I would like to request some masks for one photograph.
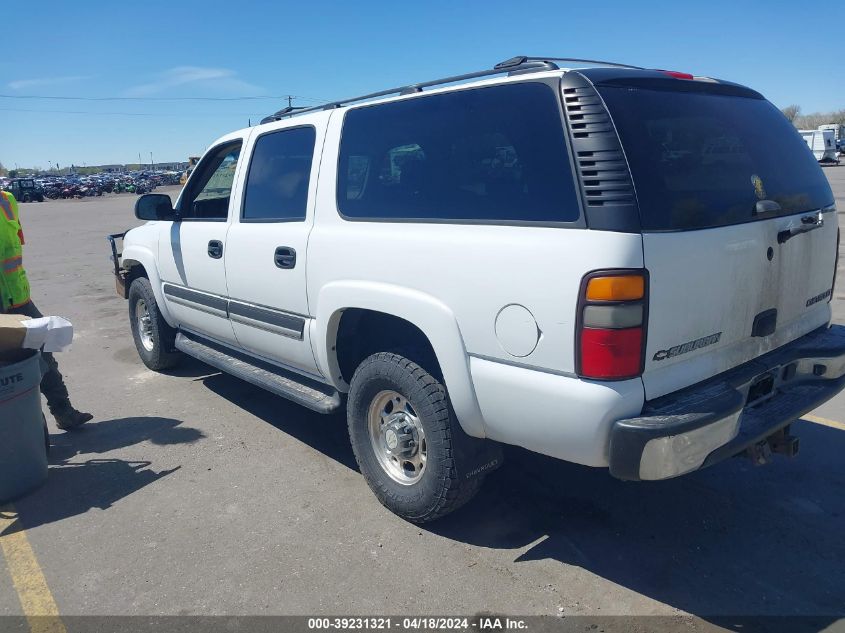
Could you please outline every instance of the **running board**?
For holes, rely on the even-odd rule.
[[[176,337],[175,345],[176,349],[213,367],[296,403],[323,414],[331,413],[341,407],[341,398],[339,392],[331,387],[292,372],[280,368],[198,337],[179,332]]]

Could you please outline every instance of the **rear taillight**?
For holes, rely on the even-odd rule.
[[[582,281],[578,308],[576,337],[577,353],[577,374],[585,379],[616,380],[635,377],[642,374],[648,294],[646,270],[612,270],[590,273]]]

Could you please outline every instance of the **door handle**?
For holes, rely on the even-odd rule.
[[[283,269],[291,269],[295,267],[296,259],[296,252],[294,248],[280,246],[275,249],[274,258],[274,262],[277,267]]]
[[[222,258],[223,254],[223,243],[218,240],[210,240],[208,244],[207,252],[209,257],[216,259]]]
[[[820,212],[816,215],[807,215],[800,218],[801,225],[793,228],[781,231],[777,235],[777,240],[779,244],[783,244],[793,237],[797,235],[811,231],[820,228],[824,226],[824,215]]]

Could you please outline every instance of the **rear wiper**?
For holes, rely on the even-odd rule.
[[[760,200],[755,204],[754,215],[760,215],[768,213],[776,213],[782,210],[781,206],[776,201],[772,200],[764,199],[765,200]]]
[[[802,216],[800,220],[801,224],[799,226],[778,232],[777,237],[778,244],[783,244],[794,236],[814,230],[823,226],[824,222],[823,214],[819,212],[820,213]]]

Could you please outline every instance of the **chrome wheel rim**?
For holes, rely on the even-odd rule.
[[[152,324],[152,320],[146,303],[143,299],[139,299],[135,305],[136,326],[140,341],[145,350],[151,353],[154,349],[154,345]]]
[[[427,454],[426,438],[423,427],[413,406],[402,394],[392,390],[386,390],[378,393],[371,402],[368,412],[368,429],[372,447],[378,462],[385,473],[394,481],[403,485],[411,485],[419,481],[425,471]]]

